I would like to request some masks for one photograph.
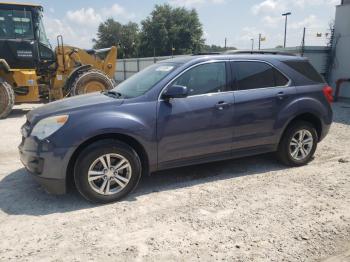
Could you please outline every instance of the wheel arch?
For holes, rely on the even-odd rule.
[[[316,114],[308,112],[304,112],[306,113],[301,113],[295,116],[287,122],[279,139],[279,144],[281,141],[283,136],[288,128],[297,121],[303,121],[311,123],[315,128],[317,133],[317,134],[319,141],[322,135],[322,123],[320,118],[316,116]]]
[[[11,69],[6,60],[4,59],[0,59],[0,69],[2,69],[5,73],[9,73]]]
[[[106,134],[102,134],[91,137],[79,145],[73,153],[69,160],[66,172],[66,183],[67,189],[74,187],[74,167],[77,159],[79,155],[82,151],[84,149],[88,146],[97,141],[105,139],[113,139],[118,140],[127,144],[133,148],[136,152],[140,158],[142,167],[142,175],[148,174],[149,170],[149,159],[145,149],[143,145],[137,140],[133,137],[120,133],[108,133]]]

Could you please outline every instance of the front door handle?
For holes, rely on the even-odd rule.
[[[222,110],[230,106],[230,104],[224,101],[219,101],[215,106],[215,108],[219,109],[217,110]]]

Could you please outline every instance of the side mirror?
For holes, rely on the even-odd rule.
[[[178,85],[174,85],[169,87],[163,92],[162,97],[163,99],[168,100],[174,98],[182,98],[187,97],[188,93],[187,87],[185,86]]]

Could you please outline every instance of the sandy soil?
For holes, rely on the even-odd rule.
[[[89,204],[74,192],[64,196],[50,196],[26,174],[18,158],[17,147],[20,141],[19,129],[25,120],[24,113],[32,106],[24,105],[17,109],[8,119],[0,121],[0,261],[180,261],[196,260],[201,261],[223,260],[236,261],[350,261],[350,104],[341,104],[334,105],[335,121],[328,136],[319,146],[314,160],[308,166],[297,168],[287,168],[277,162],[271,154],[166,171],[142,179],[137,191],[121,202],[102,206]]]

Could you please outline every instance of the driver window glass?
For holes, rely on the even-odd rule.
[[[193,95],[197,95],[211,93],[222,92],[226,91],[226,69],[225,62],[214,62],[200,65],[193,68],[187,71],[178,78],[175,81],[172,85],[179,85],[187,87],[189,96]]]

